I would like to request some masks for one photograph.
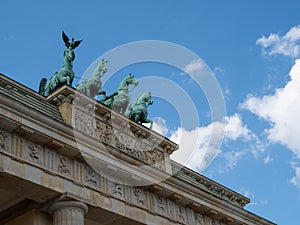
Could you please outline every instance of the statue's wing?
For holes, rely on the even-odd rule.
[[[71,46],[70,45],[69,39],[70,40],[66,34],[65,35],[64,31],[62,31],[62,37],[64,42],[66,46],[67,47]]]
[[[83,41],[81,40],[77,41],[74,41],[73,48],[74,49],[79,46],[79,44]]]

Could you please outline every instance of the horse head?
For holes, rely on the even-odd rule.
[[[148,105],[152,105],[153,104],[152,95],[151,97],[151,92],[148,92],[144,93],[137,97],[137,99],[135,103],[136,104],[144,103],[148,103]]]
[[[144,99],[147,104],[148,102],[148,105],[152,105],[153,104],[152,95],[151,97],[151,92],[149,91],[150,92],[146,92],[144,95]]]
[[[104,59],[102,59],[98,65],[97,67],[98,71],[102,71],[102,74],[106,73],[108,70],[107,65],[108,61]]]
[[[72,48],[66,48],[64,51],[64,59],[69,62],[70,62],[74,61],[75,57],[75,54]]]
[[[129,85],[131,85],[137,86],[138,85],[138,81],[135,78],[133,74],[129,74],[128,76],[124,78],[122,82],[120,83],[118,91],[119,90],[125,90],[129,91],[128,90]]]

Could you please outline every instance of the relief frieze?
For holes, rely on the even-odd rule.
[[[113,127],[84,113],[77,110],[75,113],[75,128],[86,134],[98,139],[98,140],[115,148],[149,165],[153,165],[161,169],[165,169],[163,162],[164,158],[164,153],[154,148],[148,144]]]

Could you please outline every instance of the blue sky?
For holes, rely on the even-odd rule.
[[[149,109],[151,118],[160,118],[155,127],[176,142],[180,135],[186,139],[180,143],[182,149],[188,148],[187,142],[198,137],[194,145],[195,153],[187,165],[224,185],[250,198],[251,202],[246,209],[279,224],[297,225],[300,206],[300,142],[298,137],[300,124],[300,60],[300,26],[299,1],[294,0],[278,1],[239,0],[183,1],[174,0],[152,1],[131,0],[127,1],[102,1],[98,0],[78,1],[47,1],[27,0],[21,1],[11,0],[1,2],[0,27],[0,72],[36,91],[41,77],[49,77],[61,67],[64,47],[61,37],[62,29],[70,36],[84,40],[75,51],[74,71],[78,77],[82,76],[91,63],[103,54],[121,45],[143,40],[158,40],[173,43],[186,48],[198,55],[206,64],[214,74],[223,94],[226,107],[226,116],[220,125],[212,120],[209,102],[205,94],[187,74],[199,68],[197,63],[188,64],[180,69],[157,63],[144,63],[132,65],[120,70],[103,86],[108,92],[112,92],[121,78],[132,71],[139,80],[149,76],[163,77],[176,83],[190,95],[197,109],[199,121],[182,127],[180,121],[181,117],[176,110],[176,105],[169,104],[167,99],[157,99]],[[218,156],[207,166],[202,151],[213,149],[206,145],[214,125],[218,128],[224,126],[224,137],[221,148],[215,150]],[[111,60],[108,68],[115,63]]]

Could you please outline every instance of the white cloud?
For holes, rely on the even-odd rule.
[[[297,164],[296,163],[292,163],[292,166],[295,172],[295,176],[289,181],[298,188],[300,188],[300,167],[295,165]]]
[[[204,127],[198,127],[193,130],[189,131],[183,128],[179,128],[173,132],[170,137],[171,140],[179,144],[179,149],[172,154],[171,158],[176,161],[191,168],[196,170],[201,171],[205,170],[210,164],[218,153],[220,153],[220,149],[223,139],[227,140],[236,141],[239,139],[242,141],[247,142],[252,140],[256,141],[255,136],[242,122],[239,114],[235,114],[232,116],[225,118],[223,123],[219,122],[214,122]],[[227,153],[224,155],[228,162],[228,166],[231,168],[236,165],[237,161],[246,153],[236,150],[238,151]]]
[[[153,130],[162,135],[163,136],[164,136],[168,133],[168,129],[166,123],[167,122],[163,119],[159,117],[154,117],[156,118],[152,118],[153,123],[152,130]],[[150,127],[150,124],[144,124],[145,126]]]
[[[183,71],[186,73],[192,75],[190,76],[195,76],[201,72],[201,71],[206,69],[206,67],[203,61],[199,59],[195,59],[192,61],[187,65],[183,68]]]
[[[270,128],[265,130],[268,136],[268,140],[272,143],[280,143],[286,146],[294,152],[296,156],[300,158],[300,143],[299,139],[300,129],[300,70],[300,60],[296,60],[295,64],[292,68],[290,72],[290,81],[284,86],[286,87],[276,89],[275,93],[270,95],[266,95],[260,98],[249,95],[246,100],[243,104],[242,107],[247,109],[261,118],[269,122]]]
[[[242,123],[241,116],[237,113],[233,115],[233,116],[225,118],[225,125],[226,123],[225,130],[225,136],[226,138],[234,141],[240,138],[244,139],[246,141],[253,139],[253,134],[247,127],[247,126]]]
[[[300,54],[300,26],[295,26],[290,29],[285,35],[281,36],[277,34],[271,34],[267,37],[263,36],[256,41],[256,44],[261,46],[262,47],[262,51],[264,55],[282,55],[294,58],[298,57]]]
[[[271,158],[268,154],[264,159],[264,163],[267,164],[269,164],[272,160],[273,162],[273,158]]]
[[[218,149],[208,146],[212,130],[212,125],[205,127],[198,127],[193,130],[189,131],[183,128],[179,128],[171,134],[170,139],[171,140],[179,144],[179,149],[172,154],[171,158],[176,161],[193,169],[202,171],[209,165],[205,160],[205,154],[213,155],[213,156],[217,153]]]

